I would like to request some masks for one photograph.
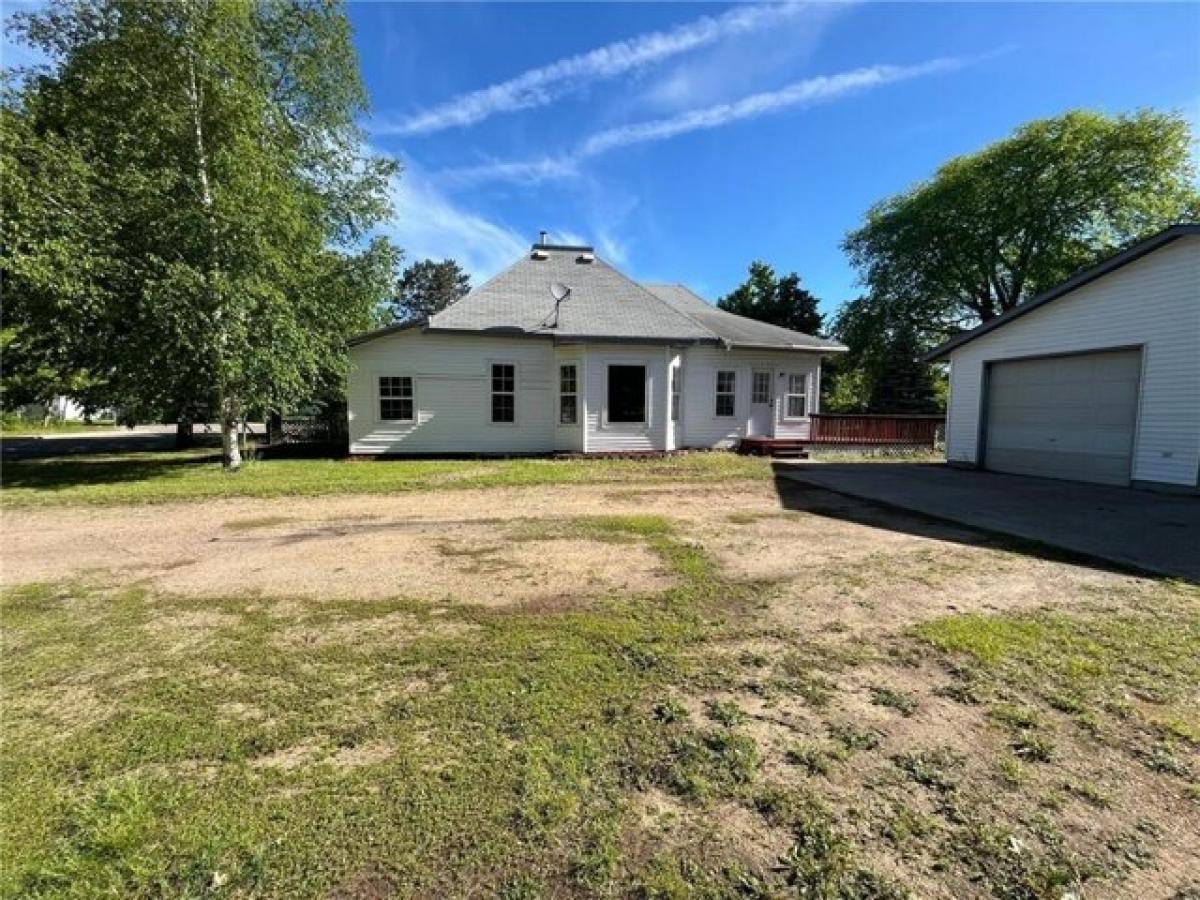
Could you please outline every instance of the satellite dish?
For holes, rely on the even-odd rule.
[[[550,286],[550,291],[556,303],[560,303],[567,299],[571,292],[570,288],[560,282],[553,282]]]

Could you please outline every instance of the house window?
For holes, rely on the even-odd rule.
[[[735,415],[735,401],[736,373],[732,371],[717,371],[716,376],[716,392],[715,415],[719,417],[731,417]]]
[[[510,363],[496,363],[491,366],[491,422],[496,423],[515,423],[515,365]]]
[[[559,398],[560,402],[559,423],[565,425],[576,424],[578,415],[578,401],[577,370],[574,364],[560,366],[560,387]]]
[[[804,418],[807,414],[807,375],[791,373],[788,377],[788,388],[785,400],[785,418]]]
[[[378,378],[379,418],[383,421],[409,422],[414,420],[414,391],[413,378],[409,376],[382,376]]]
[[[608,370],[607,396],[608,400],[608,423],[644,423],[646,419],[646,367],[638,365],[609,365]]]
[[[755,404],[766,404],[770,403],[772,390],[771,385],[772,376],[770,372],[762,371],[755,371],[753,374],[751,402]]]
[[[681,367],[677,365],[671,368],[670,394],[670,415],[671,421],[678,422],[680,418],[681,388]]]

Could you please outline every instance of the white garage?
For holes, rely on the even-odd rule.
[[[1200,225],[1178,225],[1138,244],[1049,291],[938,348],[927,358],[950,362],[950,397],[947,428],[947,460],[953,464],[1011,473],[1119,485],[1167,486],[1195,490],[1200,483]]]

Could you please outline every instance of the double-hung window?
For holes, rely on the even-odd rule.
[[[785,417],[791,419],[804,418],[807,414],[807,376],[803,374],[791,373],[788,377],[788,387],[785,399]]]
[[[753,371],[751,403],[756,404],[768,404],[771,400],[771,384],[772,376],[770,372],[766,371]]]
[[[410,422],[414,420],[415,414],[414,385],[412,376],[381,376],[378,380],[379,414],[380,421]]]
[[[716,373],[716,392],[715,413],[716,417],[731,417],[735,415],[736,372],[727,370],[723,370]]]
[[[493,363],[491,367],[491,423],[509,424],[515,422],[516,367],[514,363]]]
[[[573,364],[564,364],[559,367],[560,380],[559,395],[559,425],[572,425],[578,422],[578,394],[577,367]]]

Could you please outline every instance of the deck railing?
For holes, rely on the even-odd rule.
[[[944,435],[945,415],[884,415],[862,414],[813,414],[811,418],[811,425],[809,441],[813,443],[888,444],[920,445],[934,447],[942,441]]]

